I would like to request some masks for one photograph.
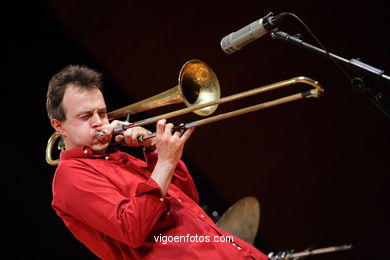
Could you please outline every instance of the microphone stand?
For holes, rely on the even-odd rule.
[[[282,260],[295,259],[299,259],[300,257],[304,257],[312,255],[316,255],[321,254],[335,252],[346,250],[350,250],[352,247],[351,243],[347,245],[337,246],[335,246],[311,250],[306,250],[301,252],[297,252],[295,253],[291,251],[282,251],[277,253],[271,252],[268,255],[269,260]]]
[[[319,54],[323,56],[329,57],[329,56],[341,63],[353,68],[359,75],[351,79],[352,88],[358,93],[366,94],[370,101],[376,105],[389,119],[390,117],[390,101],[379,90],[371,84],[368,83],[368,79],[371,78],[388,83],[390,83],[390,76],[384,74],[383,70],[376,68],[363,62],[358,59],[352,59],[348,60],[344,58],[339,56],[307,43],[302,40],[297,36],[292,36],[275,28],[271,33],[271,37],[274,39],[283,40],[293,44],[304,48]]]

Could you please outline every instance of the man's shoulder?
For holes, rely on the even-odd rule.
[[[73,159],[61,160],[60,160],[54,175],[53,180],[53,184],[57,182],[69,181],[73,179],[77,179],[81,177],[86,176],[96,175],[98,172],[93,165],[92,161],[94,160],[87,158],[71,158]]]

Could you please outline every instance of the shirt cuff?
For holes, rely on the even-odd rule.
[[[146,182],[140,183],[139,183],[135,193],[137,197],[140,196],[145,195],[147,194],[157,198],[162,202],[164,202],[166,206],[166,209],[169,210],[170,206],[170,202],[162,192],[162,191],[159,185],[151,178],[149,178]]]
[[[137,188],[136,191],[136,196],[139,196],[145,193],[152,193],[157,195],[162,196],[162,191],[159,185],[151,178],[150,178],[145,182],[139,183]]]

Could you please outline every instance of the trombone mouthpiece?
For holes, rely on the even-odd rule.
[[[96,136],[100,136],[99,137],[106,135],[108,133],[108,129],[105,129],[100,132],[96,132]]]

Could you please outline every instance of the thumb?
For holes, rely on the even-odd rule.
[[[124,140],[124,136],[122,135],[119,135],[115,136],[115,142],[119,144],[121,144]]]

